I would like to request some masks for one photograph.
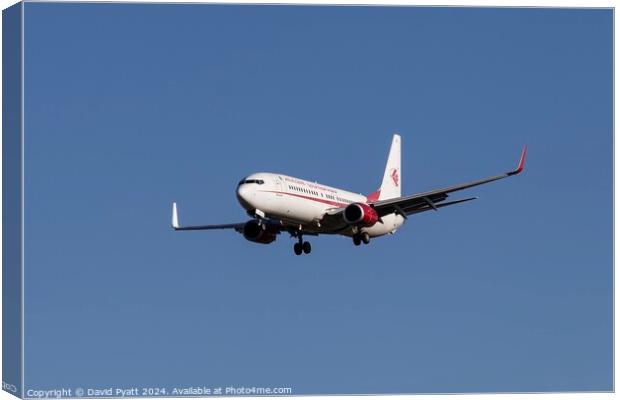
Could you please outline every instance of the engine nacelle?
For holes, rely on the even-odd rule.
[[[268,244],[276,240],[276,235],[280,232],[277,226],[265,222],[261,223],[256,220],[251,220],[244,224],[243,230],[243,234],[244,238],[250,241],[258,243]]]
[[[344,220],[347,224],[368,227],[373,226],[379,219],[378,215],[374,208],[364,203],[350,203],[345,209],[343,215]]]

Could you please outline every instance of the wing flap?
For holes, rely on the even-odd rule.
[[[465,202],[471,201],[477,199],[477,197],[472,197],[470,198],[462,199],[435,205],[436,208],[439,209],[448,206],[459,204]],[[428,206],[418,208],[414,208],[404,209],[403,210],[407,215],[411,215],[427,211],[434,210],[432,207],[427,205]]]

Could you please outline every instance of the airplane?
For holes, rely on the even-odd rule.
[[[477,197],[466,198],[445,202],[451,193],[519,174],[523,170],[528,146],[523,147],[517,168],[505,173],[448,187],[405,196],[401,195],[402,184],[401,163],[401,136],[394,133],[380,189],[366,196],[306,180],[281,174],[262,172],[252,174],[240,180],[237,186],[236,195],[240,204],[251,218],[249,221],[230,224],[185,226],[180,226],[176,202],[172,203],[172,226],[175,231],[233,229],[243,235],[249,241],[262,244],[272,243],[280,233],[287,232],[296,240],[293,247],[295,255],[309,254],[312,248],[310,242],[304,240],[304,236],[339,235],[351,237],[355,246],[369,243],[371,239],[396,232],[411,215],[471,201]]]

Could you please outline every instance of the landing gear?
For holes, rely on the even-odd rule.
[[[294,244],[294,253],[297,255],[301,255],[302,253],[309,254],[311,251],[311,245],[308,241],[303,241],[303,239],[302,235],[298,235],[298,242]]]
[[[363,232],[361,235],[361,239],[364,244],[369,244],[370,240],[369,234],[367,232]]]
[[[369,244],[370,240],[370,235],[366,232],[361,232],[363,233],[358,233],[354,235],[353,236],[353,242],[355,246],[359,246],[362,242],[365,244]]]

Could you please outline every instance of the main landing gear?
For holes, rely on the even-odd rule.
[[[353,242],[355,246],[359,246],[362,242],[365,244],[369,244],[370,240],[370,235],[366,232],[362,232],[354,235],[353,236]]]
[[[294,251],[296,255],[301,255],[302,253],[309,254],[311,251],[311,245],[308,241],[303,241],[303,239],[302,235],[298,235],[298,242],[294,244]]]

